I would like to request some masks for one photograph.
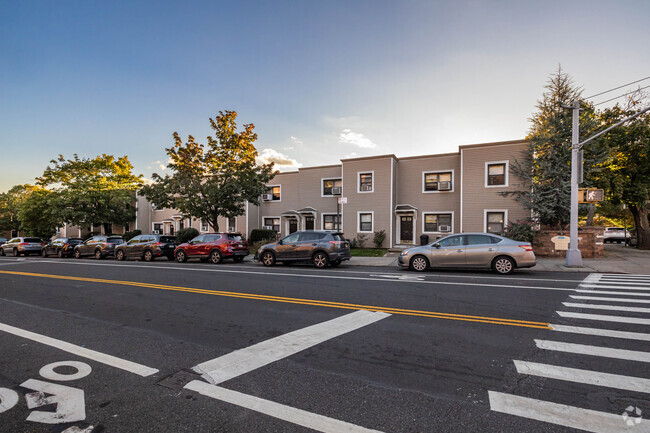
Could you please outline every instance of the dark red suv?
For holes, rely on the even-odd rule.
[[[227,259],[231,258],[236,263],[241,262],[249,253],[248,245],[242,238],[241,234],[233,233],[210,233],[200,235],[188,242],[177,246],[174,253],[177,262],[184,262],[189,258],[199,258],[203,261],[210,261],[216,264],[221,263],[223,259]]]

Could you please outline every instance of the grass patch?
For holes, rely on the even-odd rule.
[[[351,257],[384,257],[388,250],[384,248],[355,248],[351,250]]]

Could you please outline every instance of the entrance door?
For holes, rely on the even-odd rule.
[[[413,216],[400,216],[400,244],[413,244]]]
[[[307,216],[305,219],[305,230],[314,230],[314,217],[312,216]]]
[[[294,218],[289,220],[289,234],[296,232],[298,230],[298,226],[297,219]]]

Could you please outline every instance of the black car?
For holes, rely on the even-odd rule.
[[[95,259],[102,259],[108,256],[113,256],[116,246],[124,243],[124,239],[120,236],[108,235],[95,235],[84,242],[74,247],[74,257],[78,259],[84,256],[94,256]]]
[[[70,257],[73,255],[74,247],[82,243],[84,241],[80,238],[73,238],[63,237],[61,238],[57,238],[51,241],[44,246],[41,251],[41,255],[44,257],[54,254],[60,258],[66,257]]]
[[[174,260],[174,250],[178,244],[176,236],[153,234],[143,234],[134,237],[124,244],[118,245],[115,249],[115,256],[117,260],[124,260],[127,258],[141,258],[146,261],[151,261],[158,257],[164,256],[169,260]]]
[[[345,241],[342,233],[326,231],[299,231],[285,237],[276,242],[264,245],[259,250],[260,261],[266,266],[272,266],[278,261],[284,263],[300,261],[311,262],[318,268],[324,268],[329,265],[337,266],[343,261],[350,260],[351,255],[349,242]]]

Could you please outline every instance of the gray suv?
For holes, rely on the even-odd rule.
[[[273,266],[277,262],[286,263],[300,261],[313,263],[318,268],[324,268],[328,266],[337,266],[343,261],[350,260],[350,243],[344,240],[342,233],[326,231],[310,231],[295,232],[275,242],[264,245],[260,248],[258,256],[265,266]]]
[[[121,236],[103,235],[96,235],[85,241],[85,242],[74,247],[74,256],[77,260],[85,256],[92,256],[96,259],[102,259],[105,257],[114,255],[115,247],[125,242]]]
[[[38,255],[45,244],[40,238],[24,237],[17,237],[11,239],[7,242],[0,245],[0,255],[13,254],[13,256],[27,255],[32,254]]]

